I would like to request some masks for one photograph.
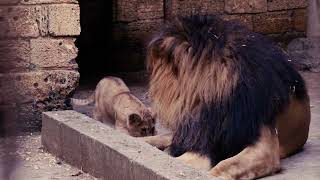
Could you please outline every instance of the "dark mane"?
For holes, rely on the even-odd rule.
[[[292,68],[285,53],[268,38],[264,36],[250,31],[238,23],[233,21],[227,22],[215,16],[191,16],[189,17],[180,17],[164,26],[156,35],[149,45],[148,62],[148,68],[151,72],[150,92],[152,98],[157,104],[155,108],[159,113],[160,119],[165,110],[175,115],[175,119],[169,119],[165,116],[163,121],[175,121],[176,125],[171,151],[172,156],[179,156],[188,151],[209,155],[213,164],[217,163],[240,152],[245,147],[255,142],[259,136],[260,127],[264,125],[273,127],[275,116],[289,105],[290,96],[300,99],[307,98],[304,81],[297,71]],[[170,96],[162,100],[159,96],[165,95]]]

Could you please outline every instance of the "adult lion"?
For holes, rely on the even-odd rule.
[[[252,32],[236,22],[227,22],[215,16],[192,16],[188,17],[181,17],[163,26],[150,43],[148,50],[147,64],[151,73],[150,86],[150,96],[153,101],[153,109],[157,114],[162,124],[171,129],[173,134],[155,136],[144,138],[146,142],[161,148],[169,146],[171,155],[195,167],[208,169],[212,175],[223,177],[227,179],[251,179],[277,172],[280,167],[280,158],[286,157],[302,148],[308,137],[310,118],[310,110],[309,99],[304,81],[297,71],[289,64],[289,60],[284,52],[265,36]]]

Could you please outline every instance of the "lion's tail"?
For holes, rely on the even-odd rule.
[[[72,105],[75,106],[73,105],[81,106],[90,105],[88,104],[94,103],[95,99],[95,93],[91,94],[88,98],[84,99],[79,99],[71,98],[70,100]]]

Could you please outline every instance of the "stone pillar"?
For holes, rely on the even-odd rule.
[[[308,31],[307,36],[310,37],[320,37],[320,0],[309,0],[308,15]]]
[[[1,112],[6,112],[12,115],[10,121],[27,130],[39,129],[41,125],[40,116],[43,111],[59,110],[69,108],[65,100],[72,94],[78,83],[79,78],[78,67],[75,61],[77,54],[77,49],[74,44],[76,36],[80,34],[79,8],[76,0],[0,0],[0,102],[0,106]]]

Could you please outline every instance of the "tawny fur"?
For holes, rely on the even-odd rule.
[[[265,37],[252,32],[235,22],[226,22],[214,16],[193,16],[184,18],[178,18],[171,23],[165,25],[150,43],[148,51],[147,66],[151,74],[149,91],[153,104],[153,109],[157,114],[162,124],[172,130],[172,134],[164,136],[160,135],[144,138],[147,143],[162,148],[170,147],[172,155],[192,166],[209,170],[212,175],[222,177],[226,179],[252,179],[268,175],[277,172],[280,167],[280,157],[284,158],[296,152],[302,148],[308,137],[310,121],[310,107],[308,94],[302,78],[291,66],[282,50]]]
[[[138,98],[131,94],[129,89],[126,85],[120,78],[112,77],[106,77],[99,82],[95,90],[94,94],[87,99],[82,100],[80,99],[72,99],[71,102],[75,105],[85,105],[94,102],[93,118],[107,124],[114,125],[116,129],[118,129],[132,136],[137,137],[155,135],[155,119],[150,109],[145,106]]]
[[[233,69],[233,65],[227,61],[226,64],[212,63],[211,64],[206,61],[206,54],[211,52],[203,52],[200,58],[200,62],[194,67],[189,63],[188,59],[190,59],[192,51],[190,44],[183,42],[174,49],[174,57],[180,57],[173,60],[175,62],[171,64],[165,64],[152,55],[152,51],[149,52],[149,63],[147,68],[151,70],[150,91],[150,96],[153,97],[153,108],[160,117],[162,117],[161,122],[164,126],[173,130],[176,128],[176,121],[182,120],[185,114],[195,110],[200,105],[199,102],[204,102],[209,104],[212,99],[219,100],[230,95],[230,93],[234,88],[238,79],[238,73],[230,70]],[[180,40],[174,37],[166,37],[160,47],[162,49],[168,49],[178,43]],[[176,75],[173,72],[174,66],[180,67]],[[216,97],[211,98],[212,94]]]

